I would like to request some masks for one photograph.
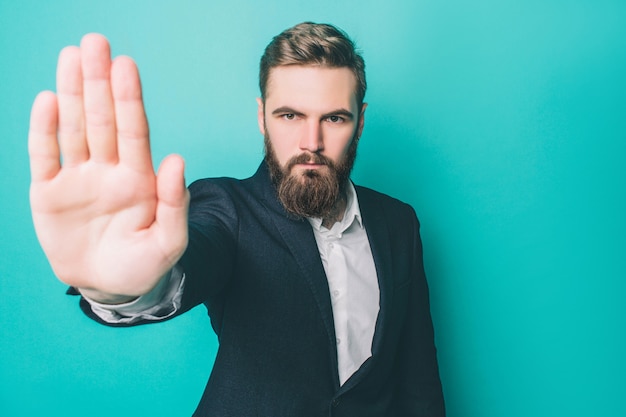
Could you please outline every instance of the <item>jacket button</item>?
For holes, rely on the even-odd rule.
[[[333,399],[331,403],[332,407],[336,407],[340,404],[341,400],[338,398],[334,399]]]

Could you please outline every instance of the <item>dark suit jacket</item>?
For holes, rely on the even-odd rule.
[[[263,163],[254,176],[243,181],[227,178],[200,180],[190,185],[189,246],[180,263],[184,269],[186,278],[181,313],[203,303],[207,307],[213,328],[219,338],[219,348],[213,369],[203,396],[194,416],[271,417],[343,416],[362,417],[443,416],[445,412],[434,344],[427,285],[424,273],[418,221],[411,206],[366,188],[356,186],[362,217],[371,246],[380,288],[380,309],[373,342],[372,355],[342,387],[339,383],[333,316],[327,280],[309,221],[289,217],[277,199],[266,167]]]

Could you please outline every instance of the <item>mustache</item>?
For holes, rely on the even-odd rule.
[[[293,157],[286,163],[288,172],[296,165],[301,164],[305,164],[310,163],[320,165],[326,165],[330,167],[330,168],[334,168],[334,162],[329,158],[323,155],[316,153],[305,152],[305,153],[300,154]]]

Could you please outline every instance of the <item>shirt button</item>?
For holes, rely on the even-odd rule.
[[[329,243],[328,247],[330,248],[328,249],[333,249],[334,248],[334,244],[333,243]]]
[[[341,339],[337,338],[336,340],[336,344],[339,345],[341,343]]]

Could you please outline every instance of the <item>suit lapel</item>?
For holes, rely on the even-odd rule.
[[[296,221],[285,218],[274,217],[274,222],[282,237],[288,246],[310,287],[319,309],[327,331],[330,343],[334,348],[335,340],[334,323],[327,279],[312,230],[308,221]]]
[[[312,228],[310,224],[306,219],[298,220],[290,217],[278,200],[271,182],[265,163],[263,163],[253,178],[262,192],[262,200],[266,208],[270,213],[270,217],[300,268],[301,274],[307,281],[320,312],[321,317],[327,332],[329,345],[333,361],[334,373],[336,377],[336,387],[339,387],[338,367],[336,351],[336,340],[333,315],[328,283]]]
[[[393,278],[392,280],[393,269],[391,251],[390,236],[385,215],[382,207],[379,202],[372,199],[370,194],[360,187],[356,187],[363,223],[367,234],[375,265],[378,280],[380,295],[380,309],[376,324],[372,347],[372,355],[375,359],[377,353],[381,348],[381,344],[384,339],[384,332],[386,329],[387,314],[391,308],[393,293]]]

